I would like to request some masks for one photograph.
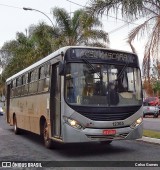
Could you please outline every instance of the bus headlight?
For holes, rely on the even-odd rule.
[[[141,117],[137,119],[130,127],[134,129],[136,127],[142,123],[143,119],[142,117]]]
[[[67,118],[69,117],[64,117],[65,122],[71,126],[78,129],[83,129],[83,127],[84,126],[80,125],[80,123],[73,119]]]

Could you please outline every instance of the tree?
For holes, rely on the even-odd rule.
[[[100,29],[95,29],[102,25],[98,18],[89,15],[83,10],[78,10],[73,13],[73,17],[71,17],[69,13],[64,9],[60,8],[53,8],[52,10],[54,18],[56,19],[57,28],[58,32],[58,36],[56,40],[55,39],[55,44],[59,46],[59,47],[69,45],[69,46],[74,45],[82,45],[101,46],[105,47],[108,46],[109,42],[109,38],[107,33],[104,31]]]
[[[153,85],[153,90],[155,95],[159,96],[160,92],[160,81],[156,81]]]
[[[152,86],[150,82],[148,82],[148,79],[145,79],[143,83],[143,89],[145,89],[145,92],[148,94],[146,95],[153,96],[154,91],[153,90]]]
[[[121,9],[121,14],[123,18],[130,20],[134,19],[138,16],[143,14],[144,11],[143,10],[144,5],[143,4],[144,0],[90,0],[90,7],[88,7],[89,14],[90,13],[96,15],[101,15],[105,13],[106,11],[106,14],[109,14],[110,11],[112,11],[117,15]]]
[[[135,28],[131,31],[128,37],[128,43],[129,43],[131,47],[133,52],[135,52],[135,50],[132,44],[132,43],[137,36],[140,38],[144,36],[148,38],[147,42],[145,46],[145,50],[142,67],[143,75],[147,80],[150,85],[151,82],[150,77],[152,73],[151,73],[150,69],[152,64],[154,64],[159,60],[160,46],[160,1],[158,0],[90,0],[91,4],[89,8],[89,10],[92,14],[97,15],[101,15],[106,12],[106,14],[107,14],[112,11],[113,12],[117,15],[121,10],[122,17],[127,20],[131,21],[138,18],[139,17],[146,17],[146,20],[141,24]],[[151,85],[147,86],[151,88]]]
[[[4,68],[3,75],[4,79],[3,84],[4,84],[5,79],[9,77],[30,65],[46,56],[52,52],[63,46],[72,45],[82,45],[101,46],[106,47],[109,43],[109,39],[108,34],[100,29],[98,29],[101,24],[97,17],[90,16],[83,10],[78,10],[74,12],[72,18],[64,9],[58,8],[53,8],[53,15],[56,19],[56,24],[54,28],[47,25],[43,22],[36,25],[31,25],[28,30],[25,34],[18,32],[16,35],[16,39],[9,41],[4,44],[2,48],[3,54],[3,61],[7,67]]]
[[[159,55],[160,49],[160,11],[160,1],[158,0],[90,0],[91,4],[89,8],[89,11],[93,14],[97,15],[101,15],[106,12],[107,14],[111,11],[115,13],[117,15],[121,9],[121,11],[122,17],[127,20],[131,21],[136,18],[146,16],[146,18],[145,22],[133,29],[129,35],[128,40],[130,44],[130,46],[133,40],[134,40],[136,36],[140,35],[140,37],[147,36],[148,36],[148,40],[145,47],[145,52],[143,60],[143,72],[144,76],[150,79],[150,69],[151,63],[155,62]]]
[[[34,60],[35,61],[31,61],[31,65],[34,62],[35,62],[40,59],[41,59],[52,52],[53,51],[57,49],[57,48],[54,44],[54,42],[57,36],[57,30],[52,27],[51,27],[47,25],[43,22],[36,25],[31,25],[29,28],[29,37],[32,41],[34,44],[34,52],[35,50],[34,56]]]
[[[12,75],[25,68],[28,63],[28,61],[30,57],[33,50],[33,43],[22,33],[17,33],[16,36],[16,40],[14,40],[7,42],[3,45],[2,50],[5,51],[5,57],[4,59],[7,66],[7,67],[4,68],[3,75],[6,78]]]
[[[156,60],[155,63],[154,63],[151,71],[152,71],[151,77],[155,79],[156,80],[160,81],[160,61]]]
[[[27,35],[18,32],[16,35],[16,40],[12,40],[5,43],[4,44],[1,50],[3,55],[3,64],[8,66],[4,68],[3,75],[6,79],[7,78],[14,74],[30,65],[46,56],[54,50],[52,46],[52,42],[54,38],[54,33],[53,28],[49,26],[44,23],[41,23],[37,25],[32,25],[29,27]]]

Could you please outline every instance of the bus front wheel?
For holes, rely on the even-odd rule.
[[[15,134],[19,134],[19,130],[20,131],[17,125],[17,120],[15,115],[13,118],[13,122],[14,132]]]
[[[49,128],[46,121],[45,122],[43,128],[43,136],[44,144],[46,148],[52,148],[52,144],[53,146],[52,141],[49,137]]]

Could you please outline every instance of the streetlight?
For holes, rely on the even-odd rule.
[[[52,24],[52,25],[54,29],[54,25],[51,19],[44,13],[43,12],[36,9],[29,8],[23,7],[23,10],[27,10],[40,12],[41,13],[47,17],[49,19]]]

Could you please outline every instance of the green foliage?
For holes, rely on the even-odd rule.
[[[159,93],[160,95],[160,81],[156,81],[152,86],[154,91],[154,93]]]
[[[33,49],[33,45],[29,39],[22,33],[17,33],[16,38],[17,36],[17,39],[12,41],[10,41],[4,44],[5,45],[1,48],[6,51],[8,52],[5,54],[7,66],[4,68],[3,75],[6,79],[7,78],[12,75],[24,68],[28,63],[29,57]]]
[[[94,29],[102,25],[98,18],[87,14],[84,10],[78,10],[73,13],[73,17],[70,17],[70,16],[65,9],[59,8],[53,8],[52,10],[54,18],[56,18],[57,27],[59,27],[56,29],[59,29],[58,34],[58,36],[55,42],[59,47],[69,45],[89,45],[94,46],[96,43],[104,47],[108,46],[109,41],[108,34],[100,29]]]
[[[2,48],[3,51],[6,51],[4,57],[5,55],[4,60],[5,60],[6,66],[3,72],[3,77],[7,78],[25,68],[30,65],[46,56],[53,51],[55,47],[51,47],[53,46],[52,40],[53,42],[55,35],[53,28],[43,23],[38,24],[40,25],[31,25],[29,28],[28,35],[24,35],[23,33],[17,33],[16,36],[16,40],[13,40],[5,43]]]
[[[90,4],[91,4],[89,8],[88,7],[88,11],[95,15],[97,15],[105,13],[109,14],[109,12],[113,12],[117,15],[121,12],[123,18],[125,18],[131,20],[137,17],[138,16],[143,14],[143,4],[144,0],[90,0]]]
[[[160,132],[159,131],[147,130],[143,130],[143,136],[146,136],[147,137],[160,139]]]
[[[64,9],[60,8],[54,8],[52,11],[53,15],[56,20],[56,23],[54,27],[51,27],[42,22],[37,25],[31,25],[25,34],[20,32],[16,33],[16,40],[11,40],[5,43],[4,44],[1,50],[1,56],[3,59],[3,64],[0,65],[4,69],[3,74],[3,81],[1,82],[1,86],[4,86],[5,79],[9,77],[30,65],[46,56],[52,52],[63,46],[72,45],[83,45],[100,46],[104,47],[108,46],[109,40],[108,34],[106,32],[95,28],[97,28],[103,24],[97,19],[99,18],[88,15],[84,10],[78,10],[73,13],[73,17],[70,16],[68,12]]]

